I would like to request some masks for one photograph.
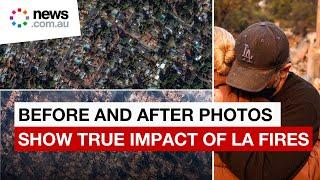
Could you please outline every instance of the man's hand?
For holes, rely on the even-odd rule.
[[[214,102],[222,102],[223,100],[222,91],[219,89],[214,89]]]

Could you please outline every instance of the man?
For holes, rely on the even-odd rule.
[[[244,91],[251,96],[264,97],[273,102],[281,102],[281,110],[282,126],[311,126],[313,129],[313,145],[317,141],[319,132],[320,110],[320,96],[316,89],[306,81],[289,71],[291,66],[289,59],[289,43],[287,38],[281,29],[272,23],[268,22],[262,22],[251,25],[239,35],[235,46],[236,58],[228,75],[226,83],[230,86]],[[290,179],[295,177],[308,160],[310,152],[222,152],[218,154],[222,160],[239,179]]]

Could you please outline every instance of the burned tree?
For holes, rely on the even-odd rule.
[[[320,77],[320,0],[318,0],[317,16],[316,31],[316,38],[312,43],[311,41],[310,48],[308,54],[308,59],[307,74],[310,79],[310,80],[314,81],[318,81],[318,80]]]

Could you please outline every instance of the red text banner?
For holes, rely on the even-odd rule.
[[[227,127],[217,127],[213,128],[209,127],[46,127],[42,128],[36,127],[15,127],[14,134],[15,134],[14,143],[15,151],[23,152],[38,151],[310,151],[312,148],[312,128],[306,127],[258,127],[254,128],[250,127],[237,128]]]

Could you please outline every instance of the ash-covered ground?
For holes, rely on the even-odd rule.
[[[212,169],[211,153],[200,152],[190,153],[176,152],[178,153],[160,152],[153,153],[149,152],[92,152],[84,153],[80,152],[72,153],[63,153],[59,152],[51,153],[42,152],[32,153],[18,153],[14,151],[13,142],[14,102],[114,102],[211,102],[211,91],[206,91],[201,91],[98,91],[49,91],[51,92],[43,91],[6,91],[1,93],[1,175],[1,179],[212,179]]]

